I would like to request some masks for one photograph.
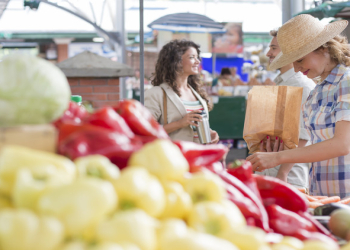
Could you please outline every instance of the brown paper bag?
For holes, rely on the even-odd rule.
[[[259,151],[260,143],[262,140],[266,140],[266,135],[271,136],[271,142],[274,143],[276,136],[283,140],[285,149],[291,149],[297,147],[299,140],[300,116],[303,87],[279,86],[255,86],[249,91],[248,96],[244,127],[243,137],[247,144],[251,154]]]

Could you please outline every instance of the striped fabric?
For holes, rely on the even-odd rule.
[[[322,83],[316,85],[315,89],[311,92],[306,102],[303,107],[303,116],[306,128],[309,130],[312,144],[321,142],[325,140],[330,139],[334,136],[335,126],[336,122],[341,121],[350,121],[350,69],[344,65],[338,64]],[[342,198],[350,196],[350,155],[346,155],[324,161],[312,163],[309,173],[309,186],[311,195],[323,195],[332,196],[337,195]]]
[[[188,113],[189,113],[195,110],[199,110],[202,111],[204,109],[200,101],[186,101],[181,99],[181,100],[184,105],[187,112]],[[194,142],[200,143],[199,142],[199,140],[197,132],[194,129]]]

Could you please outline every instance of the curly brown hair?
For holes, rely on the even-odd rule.
[[[157,61],[155,68],[155,71],[152,75],[151,84],[154,86],[158,86],[163,83],[166,83],[170,85],[175,93],[179,96],[181,96],[178,89],[176,82],[177,75],[182,72],[182,57],[188,49],[192,47],[196,49],[196,50],[200,59],[200,52],[199,48],[200,46],[192,41],[184,39],[180,40],[176,39],[171,41],[165,45],[163,47],[159,53]],[[209,101],[208,96],[206,92],[202,87],[202,83],[200,79],[200,74],[190,75],[188,78],[188,83],[207,103],[209,111],[212,109],[212,105]]]
[[[350,66],[350,51],[348,43],[347,37],[346,37],[342,35],[338,35],[332,39],[317,49],[316,48],[316,52],[322,48],[328,48],[329,53],[332,61],[336,63],[337,64],[343,64],[346,66]]]

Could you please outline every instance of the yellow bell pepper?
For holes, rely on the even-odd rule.
[[[178,219],[170,219],[163,222],[158,230],[158,249],[161,250],[211,250],[215,249],[226,250],[238,250],[238,248],[228,241],[214,236],[209,234],[202,233],[189,229],[183,221]]]
[[[157,238],[156,229],[158,224],[157,220],[148,215],[147,213],[140,209],[135,209],[131,210],[116,212],[111,219],[102,222],[98,225],[97,230],[97,239],[102,242],[114,242],[118,243],[127,242],[132,243],[136,245],[142,250],[155,250],[157,246]]]
[[[271,247],[271,250],[296,250],[296,249],[290,246],[278,243],[275,244],[274,243]]]
[[[240,210],[232,202],[226,201],[221,203],[208,201],[206,202],[201,202],[196,204],[191,211],[188,216],[187,220],[190,227],[199,232],[211,234],[220,237],[221,234],[225,234],[226,231],[230,231],[232,229],[238,229],[246,226],[246,221]]]
[[[350,250],[350,242],[346,243],[348,244],[343,245],[340,249],[341,250]]]
[[[5,209],[0,212],[0,249],[5,250],[54,250],[60,245],[64,238],[64,229],[62,223],[55,218],[44,216],[39,216],[28,210],[21,209],[17,210],[11,209]]]
[[[28,148],[20,146],[9,145],[2,148],[0,155],[0,193],[7,195],[11,195],[14,184],[18,170],[24,168],[35,169],[39,168],[43,166],[51,165],[55,167],[60,174],[68,181],[73,181],[75,178],[76,171],[74,163],[66,157],[51,153]]]
[[[88,156],[80,157],[74,160],[77,169],[77,173],[78,177],[83,177],[87,176],[100,178],[106,180],[107,180],[113,183],[117,180],[120,174],[119,168],[114,164],[110,162],[110,161],[107,157],[100,155],[90,155]]]
[[[58,249],[61,250],[141,250],[136,245],[128,243],[120,243],[120,244],[109,242],[105,242],[94,244],[89,244],[83,241],[79,241],[77,240],[75,241],[69,242],[64,244],[63,246]]]
[[[182,185],[180,183],[172,181],[166,181],[161,183],[164,189],[166,198],[166,204],[162,214],[161,214],[160,218],[177,218],[184,219],[185,217],[191,209],[192,207],[192,202],[191,198],[188,193],[185,192]]]
[[[295,250],[302,250],[304,246],[303,242],[300,240],[294,237],[288,236],[284,236],[282,240],[279,242],[273,245],[272,248],[274,250],[276,247],[276,249],[280,246],[287,246]]]
[[[150,143],[148,143],[140,150],[132,154],[127,165],[132,166],[141,166],[147,168],[150,173],[156,176],[161,180],[166,180],[181,181],[185,173],[189,171],[189,166],[187,161],[184,157],[179,148],[175,145],[169,140],[158,139]]]
[[[204,201],[213,201],[220,202],[225,199],[226,195],[227,195],[224,182],[221,179],[221,178],[207,170],[203,170],[193,174],[189,178],[184,181],[184,188],[187,193],[189,193],[192,199],[193,203]]]
[[[25,208],[37,211],[37,203],[41,195],[48,190],[61,185],[69,184],[70,180],[65,178],[65,177],[55,166],[51,165],[44,166],[40,166],[34,169],[24,168],[18,170],[15,182],[12,193],[12,197],[13,203],[15,207]]]
[[[180,238],[185,237],[188,233],[188,228],[184,220],[173,218],[169,218],[161,221],[157,230],[158,241],[160,248],[162,245],[166,245],[166,243],[174,238]]]
[[[116,208],[117,198],[113,185],[109,182],[95,178],[89,177],[78,179],[74,182],[68,185],[58,187],[49,191],[42,195],[38,202],[38,209],[41,213],[54,216],[60,219],[63,223],[66,229],[67,235],[72,237],[76,236],[80,236],[88,238],[92,237],[94,228],[97,223]]]
[[[242,227],[244,228],[233,229],[224,231],[220,233],[220,237],[229,241],[235,245],[241,250],[249,250],[253,249],[262,250],[268,248],[266,241],[266,233],[262,229],[255,227]]]
[[[304,243],[304,248],[303,246],[302,250],[339,250],[339,247],[337,243],[330,240],[327,243],[323,241],[317,240],[305,240]]]
[[[155,217],[159,216],[163,211],[165,207],[165,195],[164,190],[159,180],[155,177],[150,174],[145,168],[137,167],[127,167],[122,170],[119,179],[115,183],[115,187],[119,200],[119,204],[118,209],[124,210],[134,208],[138,208],[142,209],[152,216]]]
[[[10,197],[5,196],[1,195],[0,196],[0,212],[2,209],[11,208],[13,207],[12,202],[10,198]]]

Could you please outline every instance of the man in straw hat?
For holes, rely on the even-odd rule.
[[[309,78],[319,78],[318,83],[303,105],[303,115],[306,129],[310,132],[312,145],[301,148],[277,152],[261,152],[253,154],[247,158],[253,165],[254,170],[258,167],[259,171],[274,167],[280,164],[302,162],[312,162],[309,174],[309,189],[311,195],[321,195],[346,197],[350,196],[350,85],[350,52],[346,37],[339,35],[349,23],[344,20],[324,25],[317,19],[309,15],[298,15],[287,22],[278,30],[277,39],[282,52],[271,62],[270,69],[280,68],[288,64],[293,63],[295,71],[299,71]]]
[[[286,164],[279,165],[273,168],[266,169],[261,172],[256,172],[256,174],[276,177],[289,183],[299,188],[308,188],[308,175],[309,163],[284,163]],[[310,91],[315,87],[314,81],[305,76],[300,72],[295,72],[292,62],[279,68],[280,74],[273,81],[279,86],[288,86],[303,87],[302,102],[303,104],[309,95]],[[269,48],[270,48],[266,55],[269,59],[269,65],[281,51],[277,39],[278,30],[271,30],[270,33],[272,37]],[[304,125],[303,116],[301,110],[299,141],[299,147],[304,147],[310,139],[310,137]],[[270,138],[267,138],[267,142],[266,149],[269,151],[273,151],[270,144]],[[263,139],[260,147],[260,151],[264,150]],[[275,152],[279,143],[275,144]],[[277,143],[279,138],[276,137]]]

